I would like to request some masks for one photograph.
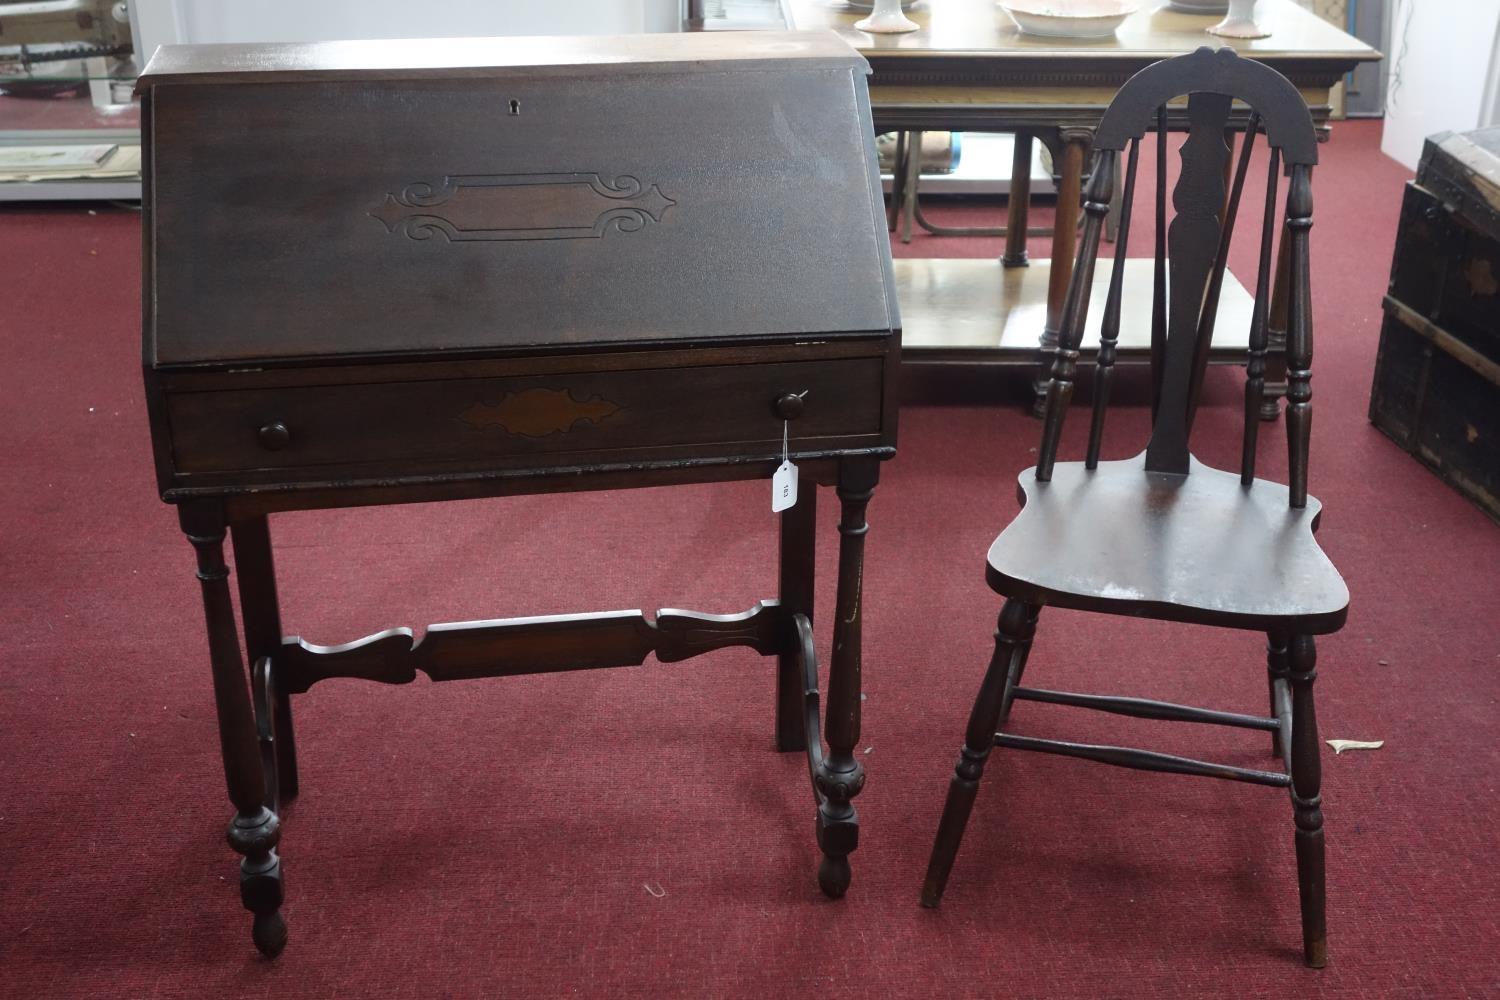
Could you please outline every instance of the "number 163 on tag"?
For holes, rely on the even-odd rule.
[[[798,473],[795,464],[789,460],[784,460],[775,472],[772,481],[773,488],[772,505],[772,512],[781,512],[796,505],[798,496]]]

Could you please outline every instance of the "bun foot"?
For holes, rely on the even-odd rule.
[[[266,914],[255,914],[252,935],[256,948],[268,959],[274,959],[282,952],[288,942],[288,932],[286,924],[279,912]]]
[[[850,864],[846,856],[825,856],[819,866],[818,875],[819,886],[825,895],[833,899],[843,898],[852,880],[852,872]]]

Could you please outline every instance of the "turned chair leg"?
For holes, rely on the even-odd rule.
[[[1034,633],[1038,608],[1010,598],[1006,601],[999,615],[995,649],[969,718],[965,739],[950,785],[921,895],[922,906],[936,907],[940,902],[972,808],[986,761],[993,748],[1008,680],[1013,672],[1019,677],[1019,669]]]
[[[1327,948],[1324,839],[1320,792],[1321,777],[1320,754],[1313,694],[1316,655],[1314,637],[1299,634],[1291,640],[1289,652],[1289,676],[1292,706],[1291,756],[1292,760],[1292,798],[1296,830],[1295,841],[1305,961],[1310,968],[1323,968],[1327,960]]]
[[[1018,646],[1007,676],[1003,693],[999,724],[1002,725],[1008,721],[1014,700],[1015,691],[1021,684],[1028,659],[1040,607],[1030,606],[1029,618],[1024,633],[1026,638],[1018,640]]]
[[[1278,696],[1277,681],[1288,679],[1288,645],[1285,636],[1268,635],[1267,656],[1267,675],[1270,711],[1270,716],[1279,718],[1281,709]],[[1281,731],[1277,730],[1271,733],[1272,755],[1280,759],[1286,756],[1286,749]]]
[[[240,882],[242,904],[254,914],[252,937],[257,948],[268,957],[276,957],[285,947],[288,931],[279,911],[283,898],[281,863],[276,849],[281,835],[278,815],[266,805],[266,784],[228,582],[229,572],[224,559],[225,527],[222,510],[213,504],[184,504],[178,509],[182,528],[195,550],[206,623],[224,769],[229,796],[237,811],[227,833],[230,846],[243,857]]]

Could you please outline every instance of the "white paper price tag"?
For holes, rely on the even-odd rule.
[[[796,505],[798,496],[798,470],[789,455],[789,421],[783,419],[783,461],[773,474],[772,483],[772,513],[779,513]]]
[[[786,459],[775,471],[772,481],[773,490],[772,501],[772,512],[780,512],[792,507],[797,503],[798,491],[798,472],[795,464]]]

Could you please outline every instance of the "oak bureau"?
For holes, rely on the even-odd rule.
[[[260,951],[275,956],[285,945],[278,808],[298,790],[290,697],[329,677],[407,683],[419,672],[444,680],[677,661],[724,646],[747,646],[776,659],[775,746],[807,753],[816,805],[821,888],[833,897],[846,891],[858,830],[852,800],[865,782],[859,761],[861,586],[865,513],[882,461],[894,455],[899,328],[862,56],[830,33],[747,34],[163,47],[140,80],[145,141],[144,370],[159,487],[197,554],[226,779],[235,811],[228,842],[243,857],[241,891]],[[732,615],[630,611],[432,625],[418,643],[401,627],[336,647],[281,636],[268,517],[284,511],[772,477],[785,459],[779,596]],[[835,485],[841,508],[837,602],[824,723],[812,640],[815,501],[818,485]],[[223,545],[231,539],[243,629],[242,647]]]

